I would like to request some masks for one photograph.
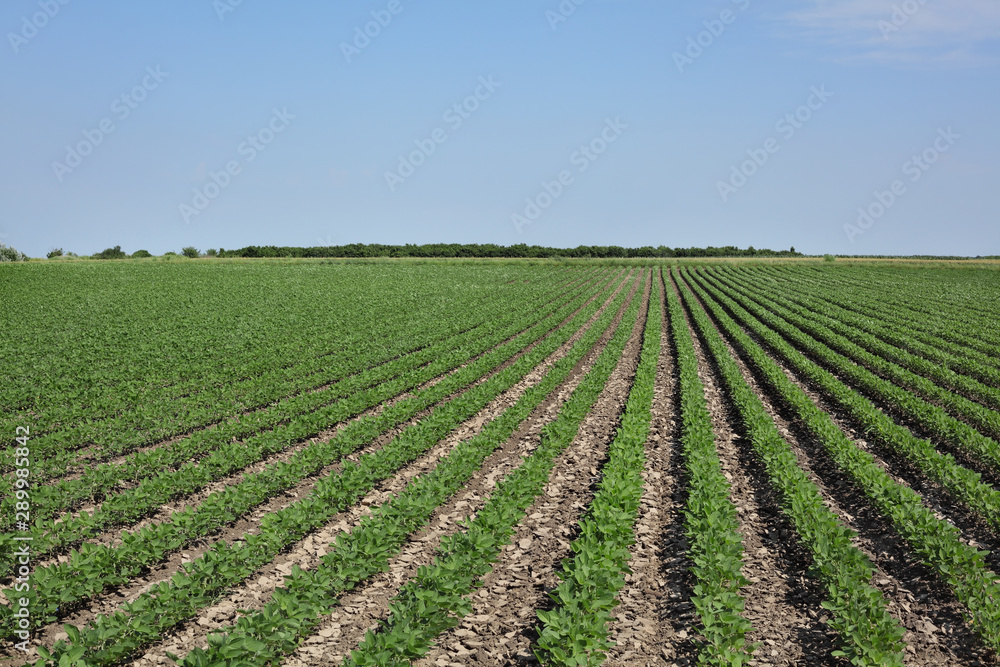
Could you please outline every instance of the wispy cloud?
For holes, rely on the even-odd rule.
[[[997,55],[984,53],[984,48],[1000,39],[1000,3],[995,0],[813,0],[809,2],[796,2],[794,8],[788,9],[778,15],[780,22],[799,38],[821,43],[831,49],[830,58],[846,62],[872,62],[890,65],[920,67],[964,67],[998,63]]]

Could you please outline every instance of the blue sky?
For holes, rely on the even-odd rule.
[[[112,246],[161,252],[265,244],[309,246],[351,243],[494,242],[570,246],[585,244],[699,246],[727,244],[850,254],[1000,254],[997,187],[1000,176],[1000,4],[993,0],[902,0],[657,2],[640,0],[521,0],[494,2],[379,0],[347,3],[186,0],[176,2],[7,0],[0,9],[0,70],[5,98],[0,108],[0,240],[36,257],[55,247],[86,255]]]

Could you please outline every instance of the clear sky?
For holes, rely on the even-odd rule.
[[[669,246],[736,245],[853,254],[1000,254],[1000,3],[995,0],[879,0],[666,2],[649,0],[368,0],[361,2],[222,0],[147,1],[5,0],[0,9],[2,91],[0,149],[0,240],[36,258],[56,247],[86,255],[118,244],[128,252],[273,244],[303,246],[354,243],[490,242],[499,244]]]

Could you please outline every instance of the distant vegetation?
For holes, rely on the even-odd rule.
[[[349,244],[345,245],[306,247],[282,246],[249,246],[234,250],[212,248],[203,252],[192,246],[185,247],[179,252],[170,251],[163,253],[162,258],[177,258],[181,256],[192,259],[206,257],[234,258],[543,258],[559,260],[573,258],[585,259],[646,258],[797,258],[809,256],[795,250],[794,245],[788,250],[757,249],[752,246],[744,249],[737,246],[673,248],[661,245],[630,248],[619,246],[578,246],[574,248],[557,248],[544,246],[520,244],[505,246],[493,244],[416,244],[396,245],[374,244]],[[129,255],[118,245],[95,254],[78,256],[61,248],[53,248],[45,256],[49,259],[103,259],[150,258],[156,256],[142,248]],[[980,260],[1000,259],[997,255],[972,257],[964,256],[900,255],[843,255],[823,254],[822,259],[827,262],[834,262],[839,259]],[[0,243],[0,261],[26,261],[28,257],[14,249]]]
[[[684,257],[804,257],[793,249],[779,251],[752,248],[741,249],[734,246],[699,248],[671,248],[667,246],[630,248],[618,246],[579,246],[575,248],[558,248],[521,244],[506,246],[491,244],[432,244],[416,245],[350,244],[341,246],[301,247],[251,246],[236,250],[220,250],[218,256],[223,257],[257,257],[272,258],[281,257],[304,258],[329,257],[350,258],[399,257],[437,258],[540,258],[555,257],[578,258],[661,258]]]
[[[0,262],[10,262],[27,261],[28,257],[16,249],[1,243],[0,244]]]
[[[108,248],[103,251],[92,256],[93,259],[125,259],[128,255],[121,249],[120,245],[113,248]]]

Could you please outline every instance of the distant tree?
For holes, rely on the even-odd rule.
[[[56,248],[49,251],[46,256],[48,260],[50,259],[63,256],[64,252],[61,248]]]
[[[216,257],[218,252],[214,249],[208,249],[206,252],[207,255],[211,257]]]
[[[825,254],[823,258],[825,262],[834,262],[836,261],[836,257],[834,255],[830,254]]]
[[[29,257],[14,248],[1,243],[0,244],[0,262],[10,262],[27,261]]]
[[[199,250],[192,246],[189,246],[182,249],[182,253],[185,257],[192,258],[199,258],[200,254]]]
[[[791,253],[795,253],[796,252],[794,246],[791,246],[790,251]]]
[[[142,249],[133,252],[131,256],[133,258],[148,258],[153,256],[149,251]]]
[[[92,259],[100,259],[104,260],[115,259],[123,259],[127,257],[126,253],[122,251],[120,246],[116,246],[113,248],[108,248],[101,252],[92,255]]]

